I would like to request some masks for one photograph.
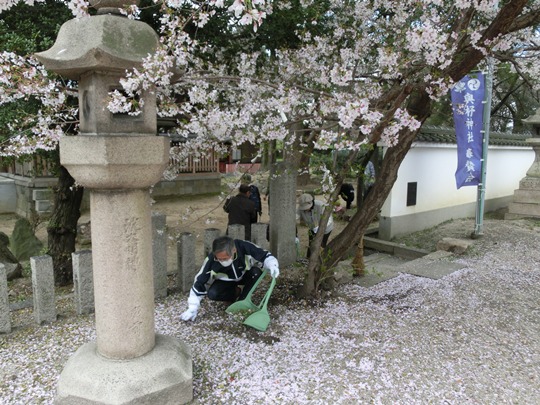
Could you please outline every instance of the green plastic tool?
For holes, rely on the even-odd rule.
[[[260,310],[261,307],[254,304],[251,299],[253,293],[261,281],[265,276],[267,274],[267,270],[264,270],[260,277],[258,278],[253,286],[244,299],[233,303],[227,307],[226,312],[232,314],[250,311],[251,312]]]
[[[264,332],[267,328],[270,322],[270,317],[267,310],[267,306],[270,296],[275,285],[276,279],[272,277],[272,282],[263,299],[261,303],[261,309],[255,312],[246,318],[243,323],[245,325]]]

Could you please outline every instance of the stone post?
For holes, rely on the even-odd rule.
[[[540,108],[537,108],[536,114],[522,121],[533,127],[533,137],[526,140],[527,144],[530,145],[535,153],[535,158],[525,177],[519,182],[519,189],[514,192],[513,202],[509,206],[509,212],[505,214],[505,219],[516,219],[526,217],[540,218]]]
[[[267,239],[267,232],[268,224],[262,223],[255,223],[251,225],[252,238],[252,242],[262,248],[268,250],[269,248],[269,242]]]
[[[76,310],[78,315],[93,313],[94,311],[94,290],[93,275],[92,254],[92,250],[84,250],[72,253],[74,292]]]
[[[235,239],[245,240],[245,229],[244,225],[235,224],[233,225],[229,225],[228,227],[228,231],[227,233],[230,238]]]
[[[197,268],[195,250],[195,239],[193,234],[185,232],[181,234],[177,244],[177,261],[178,265],[177,284],[178,289],[183,292],[189,292],[193,284],[195,276],[198,270]]]
[[[153,212],[152,215],[152,225],[153,235],[152,240],[153,262],[154,288],[154,292],[155,298],[165,298],[167,295],[168,280],[167,271],[167,243],[166,220],[166,215],[161,213]]]
[[[7,278],[7,274],[6,269],[3,263],[0,263],[0,333],[11,333],[11,323],[9,301],[8,295]]]
[[[122,17],[119,9],[137,3],[137,0],[90,0],[90,4],[97,9],[97,15],[86,18],[70,20],[63,25],[52,48],[36,55],[45,67],[69,79],[78,80],[79,89],[80,135],[63,137],[60,142],[60,161],[77,181],[90,191],[90,203],[95,303],[96,340],[81,347],[68,361],[59,379],[55,404],[116,404],[133,403],[184,404],[192,400],[192,361],[189,347],[176,339],[156,334],[154,328],[154,294],[152,256],[152,227],[149,188],[159,181],[167,164],[170,145],[168,139],[156,135],[157,120],[155,91],[151,88],[142,91],[139,115],[113,114],[107,110],[111,89],[121,89],[120,82],[127,69],[140,68],[144,58],[156,50],[160,39],[148,24]]]
[[[273,165],[270,176],[270,197],[273,201],[270,205],[270,250],[278,259],[280,266],[284,267],[296,262],[296,246],[295,242],[296,230],[296,170],[286,162],[280,162]]]
[[[220,236],[221,236],[221,232],[219,229],[215,228],[206,228],[204,234],[204,257],[205,257],[210,253],[212,252],[212,245],[214,240]]]
[[[30,262],[32,271],[32,280],[33,300],[35,321],[39,324],[46,322],[54,322],[57,317],[55,302],[54,273],[52,257],[45,255],[30,258]]]

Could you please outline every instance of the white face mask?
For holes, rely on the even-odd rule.
[[[223,261],[219,261],[219,262],[223,267],[227,267],[231,265],[233,263],[233,259],[231,257],[230,259]]]

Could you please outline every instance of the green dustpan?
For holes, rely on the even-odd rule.
[[[272,282],[261,303],[262,306],[261,309],[248,316],[243,323],[245,325],[253,328],[260,331],[265,332],[270,322],[270,317],[267,310],[267,305],[276,281],[276,279],[272,277]]]
[[[253,286],[244,299],[233,303],[227,307],[226,312],[232,314],[244,312],[249,311],[257,311],[261,307],[256,305],[252,302],[251,297],[258,285],[267,273],[267,270],[264,270],[260,277],[258,278]]]

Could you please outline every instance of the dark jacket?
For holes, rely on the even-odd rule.
[[[250,186],[249,184],[250,190],[250,194],[249,199],[254,202],[256,212],[262,215],[262,206],[260,192],[257,186],[256,186],[252,184]]]
[[[254,202],[249,199],[247,195],[243,194],[239,194],[225,202],[223,209],[228,213],[228,225],[233,225],[237,224],[244,225],[245,229],[245,239],[250,240],[251,238],[251,224],[257,222],[257,214]]]
[[[201,296],[206,295],[207,289],[216,279],[230,281],[239,281],[243,278],[245,273],[250,270],[253,265],[262,269],[262,265],[267,258],[272,257],[271,253],[250,242],[241,240],[235,240],[236,252],[233,262],[230,266],[224,267],[216,260],[213,253],[210,253],[205,260],[200,270],[196,276],[192,290],[196,296]]]
[[[340,195],[346,196],[351,195],[353,196],[352,198],[354,199],[354,187],[352,184],[348,183],[343,183],[340,189]]]

